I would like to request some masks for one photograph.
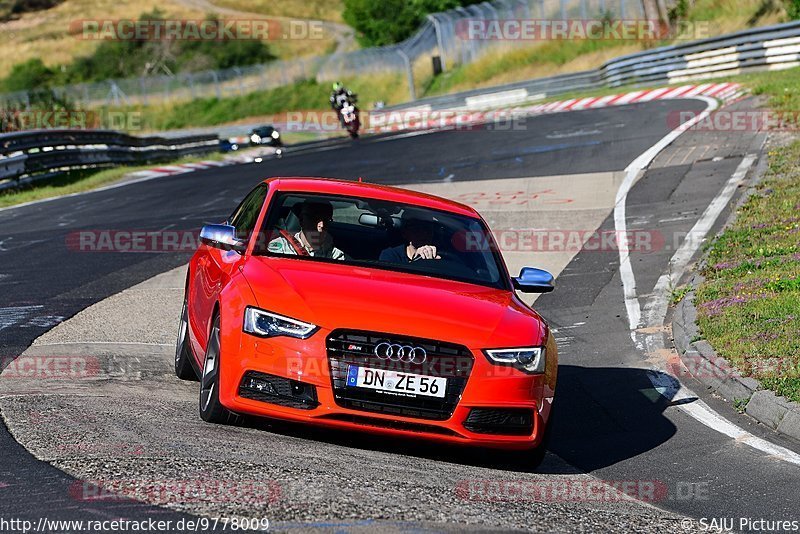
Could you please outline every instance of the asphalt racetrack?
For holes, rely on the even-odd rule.
[[[57,518],[267,516],[278,529],[368,529],[380,522],[385,530],[457,530],[461,527],[577,531],[695,531],[698,523],[684,523],[685,518],[737,518],[784,520],[797,520],[800,465],[720,433],[713,420],[701,422],[687,406],[702,405],[746,431],[796,453],[800,445],[767,432],[689,379],[684,382],[697,397],[673,399],[675,379],[658,370],[667,356],[637,346],[628,323],[618,251],[581,248],[537,251],[518,246],[508,250],[508,264],[544,266],[557,273],[557,290],[536,300],[535,307],[559,333],[560,369],[551,440],[544,462],[534,470],[520,455],[456,449],[263,423],[233,429],[202,424],[196,412],[196,386],[168,376],[181,296],[181,270],[191,253],[87,252],[74,248],[75,233],[91,231],[183,231],[225,219],[248,189],[268,176],[329,176],[416,188],[473,203],[495,229],[541,228],[614,232],[616,196],[629,164],[669,133],[675,111],[703,111],[707,103],[690,98],[532,117],[514,124],[463,131],[392,134],[290,149],[281,159],[193,172],[0,211],[0,355],[7,370],[1,377],[0,409],[7,426],[0,427],[0,517]],[[628,228],[660,236],[657,246],[630,254],[638,297],[649,300],[679,243],[750,154],[758,154],[762,140],[754,133],[686,132],[657,156],[626,196]],[[185,481],[205,478],[240,481],[239,490],[256,479],[273,493],[269,499],[228,498],[168,499],[145,492],[135,500],[75,498],[82,480],[155,480],[159,478]],[[137,377],[104,376],[88,385],[37,381],[12,373],[17,356],[85,353],[91,349],[103,362],[123,362]],[[650,488],[640,500],[554,497],[542,502],[523,495],[488,498],[481,490],[486,482],[556,484],[585,488],[596,481]]]

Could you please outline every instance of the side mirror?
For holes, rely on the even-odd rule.
[[[512,278],[514,288],[519,290],[524,293],[545,293],[553,291],[555,287],[553,275],[547,271],[541,269],[529,267],[522,268],[518,277]]]
[[[205,244],[212,247],[224,250],[234,250],[240,252],[244,252],[248,244],[236,236],[236,231],[234,227],[226,224],[209,224],[202,227],[200,234],[200,241]]]

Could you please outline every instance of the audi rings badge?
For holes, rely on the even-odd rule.
[[[419,364],[424,363],[427,359],[427,352],[421,347],[416,347],[408,345],[395,344],[386,342],[382,342],[375,346],[374,353],[378,358],[385,360]]]

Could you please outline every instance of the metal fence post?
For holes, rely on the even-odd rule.
[[[434,14],[429,14],[427,17],[433,24],[437,42],[437,45],[441,61],[442,72],[446,71],[446,52],[443,43],[442,35],[442,31],[440,23]]]
[[[212,76],[213,78],[213,82],[215,90],[216,97],[217,99],[221,99],[221,90],[218,75],[216,71],[211,71]]]
[[[396,52],[400,55],[404,62],[407,70],[408,81],[410,97],[412,101],[416,100],[416,95],[414,83],[413,71],[411,63],[409,57],[402,49],[398,48]]]
[[[244,95],[243,76],[241,69],[237,67],[234,67],[233,70],[236,76],[238,84],[239,92],[240,95]]]
[[[142,96],[142,102],[145,106],[148,105],[148,96],[145,82],[144,77],[139,77],[139,83]]]

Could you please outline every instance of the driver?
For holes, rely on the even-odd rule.
[[[402,234],[404,243],[395,247],[384,249],[379,256],[379,261],[399,264],[412,262],[418,260],[437,260],[441,259],[434,244],[434,226],[432,221],[413,217],[407,209],[401,217],[403,230]]]
[[[327,230],[327,225],[332,221],[333,208],[329,203],[317,201],[304,201],[301,207],[299,217],[301,230],[293,235],[285,230],[280,230],[280,236],[270,241],[268,245],[269,252],[283,254],[309,256],[340,260],[346,260],[344,252],[334,246],[333,239]]]
[[[342,83],[337,81],[332,86],[332,91],[329,99],[332,109],[338,113],[348,101],[355,104],[357,96],[345,87]]]

